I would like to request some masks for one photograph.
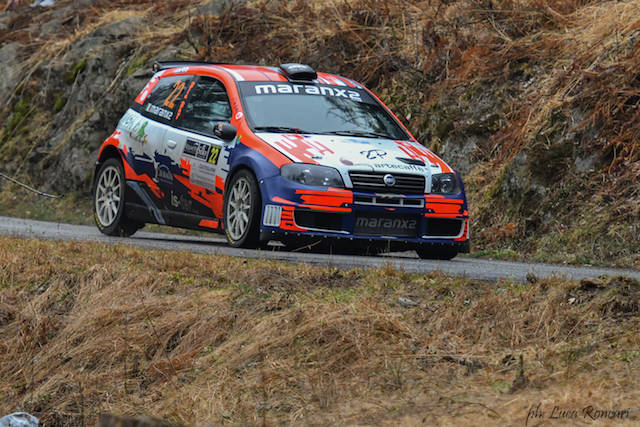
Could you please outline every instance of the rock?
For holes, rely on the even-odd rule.
[[[397,301],[401,306],[408,308],[418,306],[418,303],[414,301],[407,297],[399,297]]]
[[[222,14],[226,9],[239,6],[243,6],[246,4],[246,0],[213,0],[198,8],[196,12],[196,16],[218,16]]]
[[[439,152],[455,170],[463,175],[463,177],[471,171],[474,165],[472,162],[472,155],[476,149],[478,143],[481,137],[474,135],[464,137],[455,137],[447,138],[443,143]]]
[[[35,0],[31,5],[31,7],[49,7],[55,5],[55,0]]]
[[[132,17],[97,28],[90,36],[99,37],[105,37],[111,39],[120,39],[138,32],[138,30],[146,21],[140,17]]]
[[[8,30],[9,26],[10,19],[10,15],[6,13],[2,16],[0,16],[0,32],[4,32],[4,31]]]
[[[0,427],[37,427],[39,424],[39,419],[27,413],[21,412],[16,412],[18,413],[13,413],[0,418]]]
[[[577,172],[581,173],[588,172],[592,172],[594,171],[598,161],[598,155],[594,154],[584,157],[577,156],[574,162],[575,166]]]
[[[0,74],[0,102],[5,102],[18,84],[21,75],[20,70],[20,65],[17,59],[17,57],[19,50],[19,44],[15,42],[0,47],[0,64],[2,64],[2,71]]]

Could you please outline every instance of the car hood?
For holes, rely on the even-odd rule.
[[[433,153],[417,142],[386,139],[325,135],[312,135],[265,133],[255,134],[268,144],[295,162],[324,165],[338,169],[343,175],[347,175],[349,170],[367,170],[375,172],[382,172],[420,174],[429,176],[434,173],[451,172],[451,168]]]

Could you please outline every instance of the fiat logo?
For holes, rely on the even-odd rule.
[[[385,174],[383,178],[383,182],[388,186],[394,186],[396,183],[396,179],[393,175],[389,174]]]

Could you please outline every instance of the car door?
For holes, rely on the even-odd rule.
[[[183,104],[179,105],[175,125],[165,133],[165,152],[180,165],[181,171],[172,182],[163,182],[164,190],[170,198],[170,209],[206,217],[217,217],[216,212],[221,212],[222,196],[222,189],[216,188],[218,172],[218,162],[224,142],[215,136],[213,131],[216,123],[231,121],[232,111],[224,85],[219,80],[209,77],[201,76],[194,82],[194,86],[189,88]]]

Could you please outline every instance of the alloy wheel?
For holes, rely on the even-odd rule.
[[[122,189],[120,173],[118,169],[114,166],[108,166],[101,173],[96,190],[95,211],[102,226],[107,227],[111,225],[116,219],[122,198]]]
[[[251,216],[251,189],[249,183],[245,177],[240,177],[234,184],[230,193],[227,208],[227,231],[233,240],[240,240],[248,228]]]

